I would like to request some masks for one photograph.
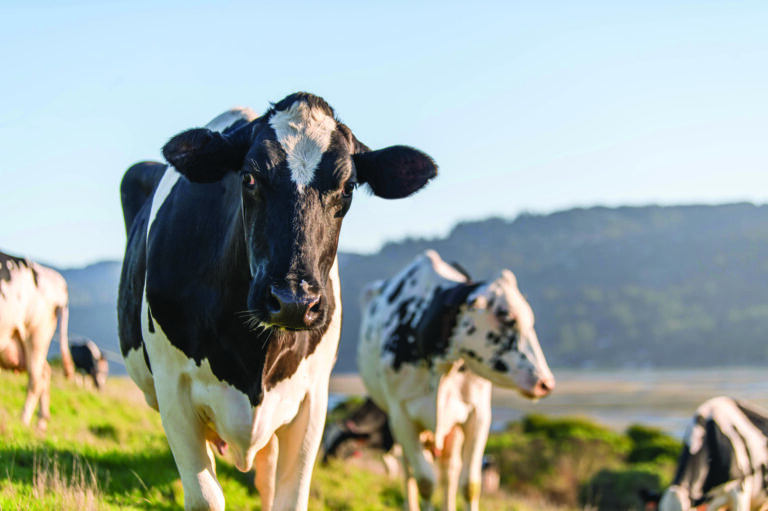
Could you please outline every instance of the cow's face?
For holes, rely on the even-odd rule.
[[[412,148],[396,146],[373,152],[358,141],[347,127],[336,120],[332,108],[320,98],[302,92],[285,98],[260,118],[220,134],[205,129],[191,130],[174,137],[163,149],[165,158],[190,180],[202,182],[218,180],[230,173],[238,173],[241,190],[243,233],[251,278],[247,307],[256,325],[291,330],[322,329],[329,319],[328,277],[335,260],[341,224],[351,205],[353,193],[358,185],[368,184],[375,195],[387,198],[402,198],[414,193],[436,174],[436,166],[428,156]]]
[[[515,277],[509,270],[503,270],[496,278],[470,295],[468,309],[460,325],[464,325],[461,350],[468,365],[474,372],[501,386],[518,388],[522,394],[528,397],[544,397],[554,388],[554,379],[539,344],[534,327],[533,311],[518,289]]]

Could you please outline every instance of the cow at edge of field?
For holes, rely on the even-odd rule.
[[[37,428],[44,430],[50,417],[50,388],[51,370],[47,357],[52,338],[59,322],[61,357],[66,376],[71,377],[74,371],[68,343],[67,331],[69,298],[65,279],[56,271],[24,258],[16,257],[0,252],[0,368],[28,372],[27,393],[21,416],[22,423],[29,425],[35,409],[39,403]]]
[[[356,186],[367,184],[376,196],[393,199],[411,196],[437,174],[436,164],[422,152],[400,145],[372,151],[357,139],[322,98],[299,92],[277,102],[260,118],[247,109],[229,111],[202,128],[186,131],[172,138],[162,149],[169,166],[151,162],[140,163],[128,170],[121,186],[128,240],[119,293],[119,334],[128,373],[143,391],[148,404],[158,410],[182,481],[186,509],[224,509],[224,496],[216,476],[212,447],[229,446],[238,469],[245,471],[255,465],[257,486],[265,509],[306,511],[312,470],[320,445],[327,408],[329,376],[336,357],[341,327],[341,306],[337,254],[338,236]]]
[[[768,413],[750,404],[727,397],[717,397],[708,400],[698,407],[687,428],[684,437],[684,444],[672,484],[661,494],[646,491],[640,492],[647,508],[662,511],[687,511],[693,509],[715,511],[723,508],[733,511],[743,511],[768,509]]]
[[[444,493],[444,509],[454,510],[459,486],[470,510],[477,510],[481,485],[482,455],[490,428],[492,383],[506,388],[516,388],[527,398],[540,398],[550,393],[555,383],[535,334],[533,312],[518,288],[513,273],[504,269],[492,281],[473,283],[459,267],[445,263],[435,251],[429,249],[394,277],[372,283],[364,291],[360,340],[358,347],[358,369],[369,394],[375,403],[387,413],[395,441],[402,446],[408,509],[418,510],[421,502],[428,510],[436,481],[432,464],[424,449],[425,432],[432,435],[431,447],[441,465]]]
[[[98,347],[91,339],[80,338],[76,340],[74,338],[71,343],[70,349],[76,373],[84,377],[89,376],[92,380],[94,385],[97,390],[102,390],[107,380],[109,369],[109,365],[105,356]]]
[[[394,442],[386,413],[377,406],[371,399],[367,397],[366,401],[341,420],[327,426],[323,440],[323,454],[322,459],[323,463],[327,463],[329,459],[336,458],[344,459],[357,454],[361,447],[379,450],[386,454],[393,448]]]

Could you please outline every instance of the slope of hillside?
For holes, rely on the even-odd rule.
[[[371,280],[388,277],[428,247],[438,250],[445,259],[459,262],[478,280],[489,278],[502,267],[515,271],[521,288],[535,309],[538,335],[552,366],[565,367],[680,367],[761,364],[768,360],[768,345],[764,341],[768,327],[768,207],[743,203],[715,206],[635,207],[574,209],[546,215],[524,214],[511,221],[497,218],[458,224],[446,238],[404,240],[387,244],[376,254],[365,255],[344,253],[339,255],[345,318],[336,373],[354,372],[356,344],[360,320],[358,301],[361,288]],[[113,352],[118,352],[115,305],[120,262],[103,262],[78,270],[64,270],[72,296],[71,328],[73,335],[85,335]],[[122,373],[118,357],[112,372]]]

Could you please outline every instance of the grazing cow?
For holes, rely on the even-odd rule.
[[[683,448],[672,485],[660,495],[642,491],[641,496],[646,502],[647,509],[658,507],[658,511],[685,511],[700,507],[708,511],[713,511],[725,508],[731,511],[742,511],[768,509],[768,413],[749,404],[726,397],[716,397],[705,402],[697,409],[685,433]]]
[[[259,118],[246,108],[227,112],[203,128],[186,131],[172,138],[162,149],[169,168],[148,161],[128,170],[121,186],[128,239],[119,292],[119,334],[128,373],[143,391],[147,402],[161,413],[163,425],[181,477],[186,509],[224,509],[224,495],[216,477],[212,448],[230,447],[238,469],[245,471],[256,465],[256,483],[265,509],[306,510],[312,469],[318,452],[326,414],[329,376],[337,354],[341,320],[341,304],[336,251],[341,224],[358,185],[368,184],[375,196],[394,199],[412,195],[436,175],[436,165],[427,155],[409,147],[398,146],[372,151],[357,139],[322,98],[298,92],[278,102]]]
[[[436,252],[430,250],[418,257],[395,277],[370,284],[364,293],[361,338],[358,348],[358,368],[370,396],[388,415],[395,440],[402,446],[409,509],[419,509],[419,496],[427,508],[436,483],[431,461],[423,449],[423,432],[431,433],[442,471],[445,494],[444,508],[454,510],[459,481],[470,510],[477,510],[481,483],[482,456],[490,426],[492,382],[504,387],[517,387],[523,395],[533,398],[546,396],[554,387],[554,379],[537,341],[532,310],[519,291],[513,273],[504,269],[493,281],[473,284],[462,270],[444,262]]]
[[[326,463],[331,458],[346,458],[358,452],[360,446],[381,450],[386,453],[392,449],[394,444],[386,413],[377,406],[369,397],[364,403],[342,420],[326,428],[323,444],[323,462]],[[352,449],[348,449],[351,444]]]
[[[50,383],[51,369],[46,359],[52,338],[58,321],[60,329],[60,345],[62,361],[67,377],[73,375],[73,365],[70,353],[67,334],[68,312],[68,295],[66,281],[58,272],[31,261],[0,252],[0,368],[28,372],[27,393],[21,416],[23,424],[28,425],[38,404],[38,428],[45,429],[50,416]]]
[[[109,367],[107,359],[101,352],[97,345],[90,339],[82,339],[77,342],[73,342],[70,349],[76,372],[84,376],[86,375],[91,377],[96,389],[101,390],[105,384],[108,375]]]

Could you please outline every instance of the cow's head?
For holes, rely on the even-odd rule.
[[[341,223],[351,204],[354,191],[359,185],[368,185],[375,195],[390,199],[406,197],[423,187],[438,171],[430,156],[410,147],[395,146],[373,151],[358,141],[349,129],[335,118],[334,111],[323,99],[306,93],[295,93],[277,103],[261,117],[248,123],[241,121],[221,133],[202,128],[186,131],[171,139],[163,149],[164,157],[192,182],[211,182],[239,174],[244,241],[252,278],[247,304],[249,310],[260,326],[294,330],[322,328],[328,321],[327,281],[335,260]]]
[[[534,327],[533,311],[519,290],[514,273],[503,269],[495,279],[479,287],[469,297],[467,309],[460,323],[459,332],[461,339],[459,348],[470,369],[498,385],[506,387],[517,387],[524,396],[535,398],[546,396],[554,387],[554,379],[539,344]]]

